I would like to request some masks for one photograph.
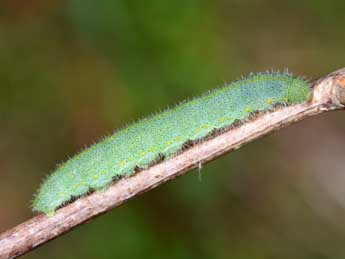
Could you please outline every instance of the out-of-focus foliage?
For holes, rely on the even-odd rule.
[[[32,195],[45,175],[59,163],[113,130],[143,116],[251,72],[286,68],[309,79],[345,66],[344,1],[259,1],[193,0],[177,1],[89,0],[43,1],[5,0],[0,2],[0,229],[4,230],[32,216],[29,206]],[[238,259],[283,258],[343,258],[345,237],[344,218],[345,209],[344,134],[345,127],[342,112],[310,119],[243,148],[167,185],[163,186],[28,254],[23,258],[234,258]]]

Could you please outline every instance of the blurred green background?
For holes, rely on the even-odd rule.
[[[287,69],[310,80],[344,66],[345,52],[344,14],[345,4],[344,0],[332,1],[310,0],[303,1],[217,0],[212,1],[198,0],[171,1],[151,0],[142,1],[126,0],[1,0],[0,8],[0,232],[31,217],[30,202],[41,181],[56,165],[115,129],[141,117],[211,88],[234,80],[250,72]],[[196,171],[158,188],[35,250],[22,258],[219,258],[254,259],[266,258],[345,258],[345,174],[344,170],[345,122],[340,111],[307,120],[262,139],[203,167],[200,173]]]

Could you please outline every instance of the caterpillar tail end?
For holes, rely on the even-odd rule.
[[[39,203],[39,200],[37,198],[33,201],[32,206],[32,210],[33,212],[42,213],[49,217],[55,216],[56,208],[51,208],[53,207],[48,208]]]

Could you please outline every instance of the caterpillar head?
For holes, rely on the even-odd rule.
[[[309,84],[305,81],[301,79],[297,78],[294,78],[289,85],[287,91],[287,102],[290,103],[300,103],[310,99],[311,93]]]

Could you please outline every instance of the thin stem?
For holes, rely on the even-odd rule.
[[[313,115],[338,109],[344,109],[345,99],[345,68],[328,75],[310,84],[313,88],[313,96],[310,103],[278,108],[274,111],[259,114],[254,118],[246,123],[220,133],[190,147],[173,158],[159,163],[130,177],[122,179],[114,183],[105,192],[96,192],[81,198],[58,210],[54,216],[48,217],[42,214],[38,215],[5,232],[0,235],[0,258],[4,259],[17,257],[41,245],[106,212],[147,191],[188,172],[193,169],[216,158],[239,148],[243,145],[288,125]]]

